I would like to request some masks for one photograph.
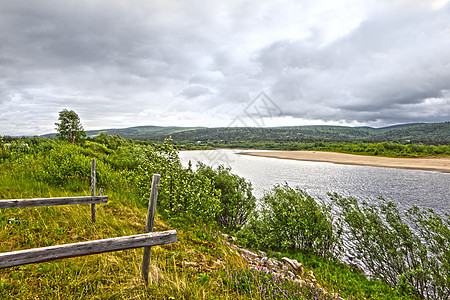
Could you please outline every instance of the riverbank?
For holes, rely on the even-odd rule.
[[[436,171],[450,173],[450,158],[446,157],[418,158],[396,158],[380,157],[359,155],[331,152],[309,151],[266,151],[262,152],[242,152],[238,154],[246,155],[266,157],[283,159],[287,159],[305,161],[326,162],[330,163],[354,165],[369,166],[394,168],[423,170]]]

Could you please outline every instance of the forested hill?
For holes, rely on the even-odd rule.
[[[378,142],[391,141],[404,142],[409,140],[412,142],[424,142],[446,144],[450,144],[450,122],[445,122],[443,123],[426,124],[397,128],[394,130],[388,130],[380,134],[374,136],[371,140]]]
[[[330,126],[301,126],[261,128],[251,127],[230,127],[214,128],[192,127],[171,127],[145,126],[117,129],[110,129],[90,131],[86,131],[88,137],[95,137],[103,132],[109,135],[119,135],[124,138],[146,140],[161,141],[168,137],[172,138],[174,142],[179,144],[202,143],[216,143],[223,144],[241,142],[276,142],[280,143],[291,142],[315,142],[319,141],[342,142],[350,142],[354,141],[373,142],[420,143],[439,145],[443,144],[450,145],[450,121],[441,123],[419,124],[404,124],[380,128],[364,127]]]
[[[164,138],[178,132],[186,132],[192,130],[204,128],[205,127],[184,127],[166,126],[168,127],[160,126],[136,126],[138,127],[121,128],[117,128],[97,130],[90,130],[86,131],[87,137],[95,137],[102,133],[109,135],[118,135],[122,137],[122,138],[138,140],[145,140],[152,139],[164,140]],[[56,135],[56,133],[48,134],[42,136],[47,137],[54,138]]]
[[[253,142],[314,142],[319,141],[342,142],[360,141],[369,142],[423,143],[432,144],[450,144],[450,121],[445,123],[423,124],[410,124],[400,125],[382,128],[360,127],[330,126],[306,126],[284,127],[260,128],[208,128],[186,131],[181,131],[171,135],[173,140],[180,143],[210,142],[215,143],[229,143],[246,141]]]

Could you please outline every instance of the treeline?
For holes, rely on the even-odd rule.
[[[302,190],[285,185],[272,187],[257,203],[250,182],[232,173],[230,169],[222,166],[215,169],[199,163],[196,169],[182,167],[175,148],[171,143],[153,144],[122,139],[118,136],[103,135],[93,140],[88,140],[79,145],[74,145],[64,141],[39,138],[31,138],[8,140],[0,139],[0,165],[2,170],[13,170],[30,181],[65,187],[68,191],[79,192],[89,185],[90,175],[90,158],[97,158],[97,183],[104,188],[106,194],[111,190],[124,190],[140,195],[134,205],[144,208],[148,205],[152,176],[155,172],[161,174],[161,180],[158,199],[158,213],[173,226],[190,228],[194,224],[199,224],[238,236],[238,241],[244,245],[256,249],[302,253],[312,253],[337,264],[343,252],[343,238],[347,239],[351,248],[371,274],[391,286],[397,298],[408,298],[412,295],[430,299],[449,299],[450,290],[450,216],[445,217],[413,207],[403,216],[393,203],[381,200],[379,204],[369,204],[330,193],[330,205],[315,199]],[[380,287],[365,297],[373,298],[380,293],[392,293]]]

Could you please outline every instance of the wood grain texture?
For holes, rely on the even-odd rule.
[[[157,200],[159,186],[160,180],[160,174],[154,174],[152,180],[151,192],[149,200],[149,204],[146,225],[146,233],[153,231]],[[148,279],[150,259],[150,255],[151,247],[145,247],[143,253],[142,267],[141,267],[143,279],[146,284],[148,283]]]
[[[96,203],[94,204],[104,203],[108,203],[108,196],[83,196],[79,197],[70,197],[48,198],[43,198],[21,199],[12,199],[0,200],[0,208],[7,208],[30,207],[49,206],[66,205],[89,204]]]
[[[96,163],[95,159],[91,159],[91,196],[95,196],[96,194]],[[91,203],[91,219],[94,224],[96,220],[96,212],[95,203]]]
[[[150,233],[99,240],[69,244],[24,250],[10,252],[4,253],[0,253],[0,269],[27,264],[36,263],[66,258],[109,252],[127,249],[160,245],[173,243],[177,243],[177,233],[174,229],[169,231]]]

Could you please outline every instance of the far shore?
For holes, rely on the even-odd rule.
[[[354,165],[369,166],[394,168],[411,169],[435,171],[450,173],[450,157],[438,157],[416,158],[394,158],[370,156],[348,154],[331,152],[309,151],[265,151],[263,152],[242,152],[238,154],[275,158],[307,161]]]

